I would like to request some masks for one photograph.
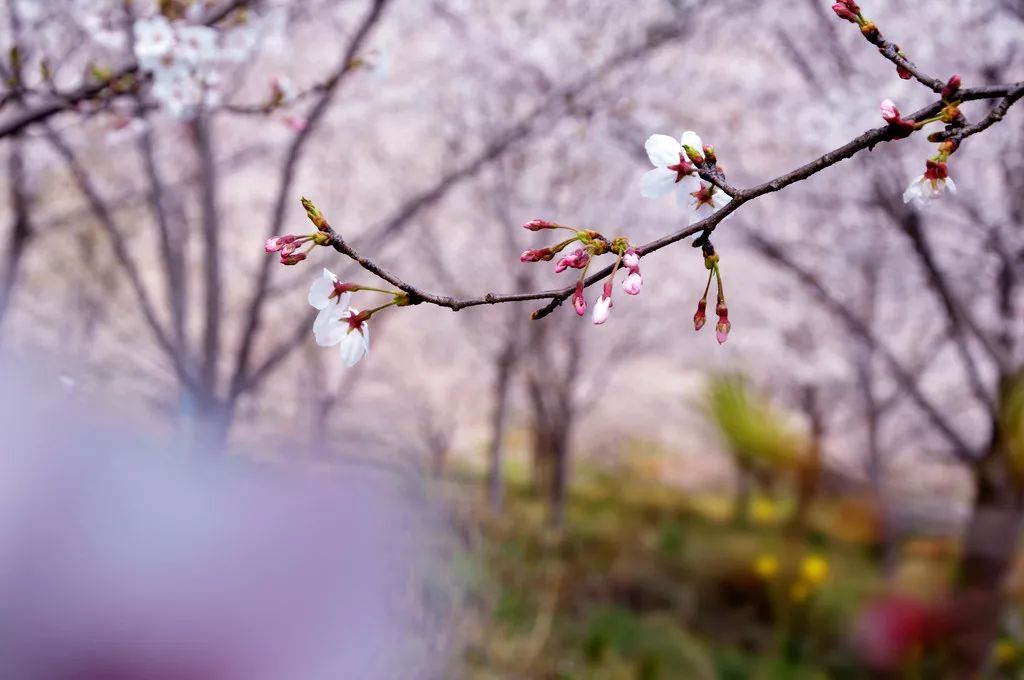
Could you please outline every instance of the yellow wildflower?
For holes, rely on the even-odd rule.
[[[765,580],[770,580],[779,572],[779,563],[778,558],[770,554],[762,554],[755,559],[753,567],[756,574],[761,578]]]

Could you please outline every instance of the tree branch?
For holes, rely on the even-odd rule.
[[[815,174],[881,142],[894,139],[894,131],[889,125],[867,131],[844,145],[792,171],[749,189],[738,189],[726,183],[715,169],[705,166],[700,169],[700,175],[733,197],[732,201],[709,217],[697,223],[636,247],[639,254],[646,255],[698,233],[713,231],[722,220],[747,202],[766,194],[775,192]],[[533,319],[540,319],[551,313],[575,292],[575,284],[566,288],[526,293],[487,293],[478,297],[460,298],[430,293],[410,284],[358,252],[335,231],[328,227],[332,247],[353,260],[363,268],[408,294],[412,304],[429,303],[456,311],[469,307],[492,304],[538,300],[548,300],[547,304],[533,313]],[[959,95],[964,99],[986,98],[1002,96],[1010,102],[1005,109],[1024,96],[1024,82],[1011,84],[964,90]],[[908,115],[907,120],[921,120],[936,114],[944,105],[941,100]],[[613,265],[609,265],[584,279],[584,286],[588,287],[603,279],[611,273]]]

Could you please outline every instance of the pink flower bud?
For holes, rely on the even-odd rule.
[[[623,281],[622,286],[623,290],[628,294],[632,295],[636,295],[640,293],[642,285],[642,277],[638,270],[636,271],[631,271]]]
[[[520,257],[520,261],[524,263],[529,262],[548,261],[552,259],[555,253],[549,248],[544,248],[542,249],[528,249],[523,252]]]
[[[558,225],[542,219],[534,219],[522,224],[523,228],[532,231],[536,231],[556,228]]]
[[[716,337],[719,345],[725,342],[731,329],[731,324],[728,318],[728,310],[726,305],[723,301],[719,301],[716,308],[716,312],[719,317],[716,327]]]
[[[622,264],[630,270],[638,269],[639,265],[639,256],[633,248],[629,248],[625,253],[622,260]]]
[[[281,263],[285,265],[295,265],[307,258],[304,252],[286,254],[282,251],[281,259]]]
[[[305,118],[298,116],[286,116],[283,120],[286,127],[295,132],[301,132],[307,127],[307,121]]]
[[[960,89],[961,83],[961,77],[957,74],[953,74],[941,91],[941,97],[944,99],[948,99]]]
[[[602,293],[595,305],[593,312],[593,323],[596,325],[601,325],[608,319],[612,305],[612,287],[610,279],[604,285]]]
[[[887,99],[882,102],[880,106],[882,117],[886,122],[891,123],[898,121],[902,118],[899,110],[891,99]]]
[[[585,267],[589,261],[590,257],[589,253],[582,248],[578,248],[561,258],[556,264],[555,273],[560,273],[567,268],[574,268],[581,269]]]
[[[855,11],[851,11],[847,5],[842,2],[838,2],[831,7],[837,16],[853,23],[858,23],[858,18]]]
[[[578,281],[575,292],[573,296],[573,302],[576,312],[579,316],[583,316],[586,312],[587,306],[586,300],[584,296],[584,290],[583,281]]]
[[[706,298],[702,298],[698,303],[697,309],[693,317],[694,327],[695,331],[700,331],[706,323],[706,309],[707,303]]]
[[[282,249],[287,245],[291,244],[298,238],[294,235],[285,235],[281,236],[278,236],[267,239],[265,243],[265,251],[268,253],[276,252]]]

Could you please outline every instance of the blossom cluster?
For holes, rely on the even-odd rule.
[[[955,133],[967,123],[959,110],[960,75],[953,74],[941,89],[940,94],[943,107],[937,115],[923,120],[905,119],[894,103],[888,98],[881,103],[881,115],[888,125],[892,139],[904,138],[931,123],[942,122],[945,126],[945,132],[929,135],[929,141],[939,142],[938,154],[926,161],[925,173],[913,179],[903,194],[904,203],[914,202],[921,204],[940,198],[946,193],[955,194],[956,186],[948,172],[947,159],[960,145]],[[895,48],[898,75],[905,80],[913,77],[902,51],[896,46],[886,44],[875,23],[865,18],[856,0],[837,0],[831,9],[839,18],[857,24],[865,38],[885,53],[886,48]]]
[[[220,78],[217,69],[219,65],[237,62],[245,58],[251,45],[246,43],[251,38],[229,42],[217,29],[190,21],[187,17],[173,20],[161,13],[137,20],[133,26],[133,49],[141,71],[152,77],[151,95],[172,115],[179,118],[190,118],[202,107],[215,106],[219,101]]]
[[[732,199],[711,183],[698,177],[698,169],[707,163],[715,164],[717,160],[712,145],[704,146],[699,136],[694,131],[686,131],[679,140],[664,134],[653,134],[646,140],[645,149],[654,168],[641,177],[641,195],[654,199],[674,192],[679,207],[688,212],[690,225],[703,220],[728,203]]]

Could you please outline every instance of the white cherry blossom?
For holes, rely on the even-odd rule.
[[[692,131],[685,133],[679,141],[665,134],[653,134],[646,140],[645,147],[650,161],[655,167],[641,177],[641,195],[650,198],[658,198],[675,190],[677,201],[680,206],[685,206],[689,195],[699,187],[699,182],[693,165],[690,161],[682,145],[692,143],[696,136]]]

